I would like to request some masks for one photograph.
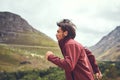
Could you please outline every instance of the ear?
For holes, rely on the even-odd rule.
[[[68,31],[65,31],[64,34],[64,36],[67,36],[68,35]]]

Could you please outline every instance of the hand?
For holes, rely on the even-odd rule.
[[[95,75],[97,79],[97,80],[101,80],[102,79],[102,75],[101,72],[96,73]]]
[[[54,55],[52,51],[47,51],[46,54],[46,58],[48,61],[48,56],[50,55]]]

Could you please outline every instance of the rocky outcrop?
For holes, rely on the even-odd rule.
[[[26,20],[25,20],[18,15],[13,13],[7,12],[0,12],[0,32],[6,33],[9,32],[26,32],[26,31],[30,32],[34,32],[36,30],[32,28],[33,27],[29,25]]]
[[[32,45],[47,45],[45,46],[50,45],[56,45],[55,41],[54,41],[49,37],[43,33],[35,29],[30,25],[29,24],[27,21],[20,16],[16,14],[9,12],[0,12],[0,43],[16,44],[29,45],[27,44]]]
[[[98,43],[90,48],[98,59],[103,60],[111,60],[114,58],[112,57],[117,58],[113,60],[120,60],[120,51],[118,47],[119,45],[120,47],[120,26],[117,26],[116,28],[107,35],[102,38]]]

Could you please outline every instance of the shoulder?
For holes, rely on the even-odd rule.
[[[82,46],[80,43],[73,39],[69,39],[66,43],[65,45],[67,46],[70,45],[74,45],[79,47],[83,47]]]
[[[77,42],[73,39],[69,39],[65,44],[67,45],[72,44],[76,44]]]

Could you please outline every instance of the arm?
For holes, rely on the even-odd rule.
[[[95,59],[94,54],[93,56],[92,52],[85,48],[85,50],[89,60],[93,70],[97,79],[101,79],[102,77],[101,71],[100,70]]]
[[[95,59],[95,57],[90,50],[89,50],[85,48],[85,51],[87,55],[89,60],[94,72],[95,73],[99,72],[99,68]]]
[[[64,59],[62,59],[58,57],[53,55],[49,55],[48,58],[48,60],[62,68],[68,71],[72,71],[77,63],[78,57],[79,59],[79,54],[76,53],[81,51],[79,49],[74,46],[76,45],[68,44],[70,45],[66,45],[65,48],[66,54],[65,52],[66,56],[65,54]]]

